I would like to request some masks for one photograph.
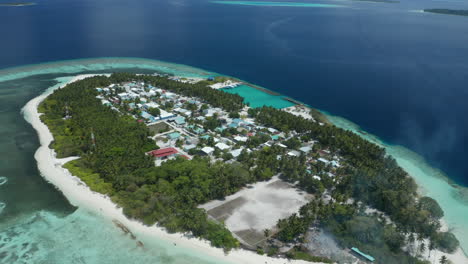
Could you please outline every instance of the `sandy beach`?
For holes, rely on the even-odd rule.
[[[66,159],[57,159],[54,151],[48,147],[53,137],[47,126],[40,121],[40,115],[37,110],[38,105],[55,89],[58,89],[66,84],[62,83],[48,89],[41,95],[29,101],[22,110],[25,118],[33,127],[37,131],[40,142],[40,146],[35,155],[41,175],[49,182],[58,188],[66,197],[70,203],[83,209],[87,210],[108,220],[109,224],[113,224],[117,221],[135,235],[137,240],[140,234],[146,237],[153,237],[165,240],[172,243],[178,247],[192,249],[205,255],[213,257],[225,262],[236,263],[268,264],[303,263],[311,263],[304,261],[290,261],[286,259],[273,258],[262,256],[250,251],[240,249],[231,251],[227,256],[222,249],[210,247],[209,242],[194,238],[189,238],[183,234],[178,233],[172,234],[167,233],[164,229],[156,226],[146,226],[137,221],[127,219],[122,212],[122,208],[118,208],[107,196],[91,191],[80,179],[70,174],[68,170],[64,169],[62,166],[65,162],[78,157],[70,157]],[[72,78],[69,82],[77,81],[93,75],[80,75]]]

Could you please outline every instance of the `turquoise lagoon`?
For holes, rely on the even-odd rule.
[[[238,86],[234,88],[226,88],[222,90],[228,93],[237,94],[244,97],[244,102],[249,103],[250,107],[254,107],[271,106],[279,109],[289,107],[294,105],[294,104],[284,99],[284,96],[278,96],[272,95],[244,84]]]
[[[66,205],[48,206],[57,203],[67,204],[66,197],[48,194],[58,192],[43,180],[37,171],[30,171],[28,181],[37,180],[29,188],[37,189],[24,193],[24,185],[28,182],[16,182],[15,175],[27,166],[36,167],[32,158],[33,151],[14,160],[17,164],[4,172],[0,169],[3,185],[0,186],[0,244],[0,263],[162,263],[223,263],[218,260],[193,250],[173,245],[164,240],[145,236],[145,234],[135,234],[145,245],[144,249],[137,247],[136,243],[114,226],[112,222],[100,215],[87,210],[85,206],[76,209]],[[17,124],[20,109],[27,101],[40,94],[47,88],[57,83],[57,77],[88,73],[121,71],[144,72],[163,72],[181,76],[200,77],[217,76],[218,74],[191,67],[152,60],[133,58],[98,58],[56,62],[12,68],[0,71],[0,100],[3,107],[0,112],[0,118],[3,122],[2,133],[8,137],[10,133],[25,133],[24,138],[20,138],[22,142],[29,138],[34,137],[29,126]],[[385,147],[401,166],[413,176],[421,188],[421,192],[436,199],[445,211],[444,219],[459,239],[463,248],[468,250],[468,208],[466,190],[449,184],[446,177],[439,171],[435,170],[420,157],[410,150],[381,142],[378,138],[361,131],[357,125],[335,116],[328,115],[332,123],[340,127],[351,130],[372,141]],[[227,91],[239,94],[254,106],[271,105],[278,108],[292,106],[280,96],[273,96],[246,85]],[[6,158],[22,154],[22,150],[16,150],[9,140],[0,141],[2,150],[6,146],[10,150]],[[24,98],[11,107],[5,107],[6,103],[18,97]],[[29,143],[31,149],[37,149],[39,143],[35,140]],[[16,87],[12,84],[27,81],[31,84]],[[9,190],[10,196],[20,193],[13,199],[8,199],[5,189]],[[15,208],[21,208],[23,213],[13,213]],[[29,192],[38,194],[28,199]],[[47,202],[37,204],[42,199]],[[4,96],[9,100],[1,101]],[[26,208],[34,203],[30,210]]]

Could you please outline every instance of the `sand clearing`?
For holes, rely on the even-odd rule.
[[[305,194],[301,194],[293,187],[281,181],[277,177],[273,177],[272,179],[266,182],[259,182],[255,184],[250,188],[246,188],[234,194],[229,196],[223,201],[215,200],[199,207],[209,210],[213,210],[234,201],[238,201],[240,197],[244,201],[233,208],[226,208],[225,213],[230,215],[225,221],[227,227],[232,231],[239,231],[249,229],[253,229],[261,232],[265,229],[270,229],[274,227],[279,219],[285,218],[297,212],[302,205],[306,204],[309,196]]]
[[[264,230],[267,229],[275,231],[277,221],[288,217],[294,213],[298,212],[300,207],[307,203],[312,196],[303,192],[299,191],[290,184],[280,180],[275,176],[271,180],[263,182],[259,182],[234,194],[227,197],[223,200],[218,200],[212,201],[200,206],[206,210],[211,217],[219,221],[224,221],[228,229],[233,232],[240,241],[251,248],[255,248],[265,241]]]
[[[310,110],[308,107],[296,105],[291,107],[283,108],[282,110],[297,116],[300,116],[306,119],[310,120],[314,120],[310,112]]]
[[[56,159],[55,152],[48,147],[53,138],[46,125],[41,122],[37,110],[38,104],[48,96],[54,90],[65,84],[61,83],[48,89],[41,95],[29,101],[23,109],[24,117],[33,127],[37,131],[41,145],[34,155],[38,163],[38,167],[41,174],[45,179],[57,187],[66,196],[70,203],[83,209],[87,210],[108,220],[109,224],[113,225],[112,221],[117,220],[129,229],[135,235],[137,240],[141,236],[162,239],[177,244],[178,247],[192,249],[205,255],[213,257],[225,262],[235,263],[270,264],[301,263],[311,263],[303,261],[289,261],[285,259],[273,258],[262,256],[250,251],[242,250],[233,250],[227,255],[220,249],[211,247],[207,241],[187,237],[180,233],[172,234],[167,233],[164,229],[154,226],[146,226],[139,222],[127,219],[122,212],[122,208],[118,208],[107,196],[91,191],[87,186],[82,183],[80,179],[70,174],[69,171],[61,167],[63,160]],[[76,81],[93,75],[80,75],[71,79],[70,82]]]

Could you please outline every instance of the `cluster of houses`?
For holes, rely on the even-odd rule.
[[[138,121],[146,124],[155,133],[152,137],[159,148],[146,153],[155,158],[156,166],[167,160],[180,156],[187,159],[191,159],[196,155],[202,155],[217,159],[229,160],[238,158],[243,151],[250,152],[268,146],[275,145],[284,148],[288,156],[297,156],[306,155],[309,163],[323,162],[326,167],[340,168],[339,157],[334,156],[327,150],[319,151],[320,157],[312,157],[314,141],[302,143],[298,149],[288,149],[284,142],[290,138],[300,136],[293,132],[286,134],[275,129],[257,124],[253,118],[249,118],[247,112],[248,108],[243,109],[237,117],[231,117],[229,113],[220,108],[213,107],[203,102],[197,98],[193,98],[173,93],[157,87],[140,82],[130,82],[121,84],[113,84],[104,88],[97,88],[98,96],[102,103],[118,111],[132,114]],[[261,135],[263,139],[261,144],[252,146],[248,144],[249,138]],[[217,118],[217,126],[208,128],[205,121]],[[233,85],[233,83],[222,83],[221,85]],[[319,176],[312,176],[319,180]],[[329,176],[334,177],[331,172]]]

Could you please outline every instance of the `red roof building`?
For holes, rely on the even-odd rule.
[[[147,154],[157,158],[162,158],[174,155],[178,153],[177,149],[173,148],[165,148],[163,149],[159,149],[148,152],[147,153]]]

